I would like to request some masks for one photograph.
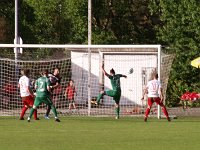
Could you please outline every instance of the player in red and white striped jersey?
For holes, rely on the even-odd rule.
[[[20,89],[20,96],[22,97],[23,105],[22,111],[20,116],[20,120],[24,120],[24,116],[26,111],[28,110],[26,109],[33,107],[34,101],[34,95],[30,87],[30,80],[28,76],[29,76],[30,72],[31,71],[27,69],[26,71],[26,69],[21,71],[22,77],[20,77],[18,86]],[[37,118],[37,109],[34,113],[34,118],[35,120],[39,120],[39,118]]]
[[[154,102],[156,102],[156,104],[161,106],[162,108],[162,110],[166,117],[169,122],[170,120],[170,119],[166,108],[163,103],[163,98],[164,98],[161,85],[160,81],[158,81],[158,74],[154,74],[154,79],[149,81],[150,82],[148,82],[142,97],[142,100],[144,100],[144,95],[148,93],[148,108],[146,109],[144,121],[146,122],[149,114],[150,112],[150,110]]]

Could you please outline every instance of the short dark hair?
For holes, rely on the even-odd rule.
[[[110,73],[115,74],[115,70],[112,68],[110,71]]]
[[[49,74],[48,73],[48,69],[44,69],[43,71],[42,69],[42,74],[45,75]]]
[[[25,76],[29,75],[30,74],[30,70],[28,69],[24,69],[22,70]]]

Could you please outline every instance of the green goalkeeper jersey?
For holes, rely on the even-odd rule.
[[[40,77],[36,82],[37,90],[36,88],[36,93],[37,97],[45,97],[49,95],[49,91],[47,90],[47,86],[50,86],[50,80],[46,77]]]
[[[110,79],[113,90],[120,91],[121,91],[120,81],[120,77],[122,77],[122,74],[118,74],[111,76],[109,74],[108,78]]]

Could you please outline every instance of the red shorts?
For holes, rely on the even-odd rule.
[[[161,101],[160,97],[148,97],[148,105],[151,106],[152,106],[152,105],[155,101],[157,105],[164,106],[163,102]]]
[[[32,107],[34,103],[34,98],[30,95],[31,96],[22,97],[23,104],[27,106],[28,107]]]

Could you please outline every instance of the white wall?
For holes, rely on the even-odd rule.
[[[142,96],[143,83],[142,82],[142,70],[145,68],[147,70],[147,74],[151,72],[152,68],[158,67],[157,66],[157,56],[155,55],[105,55],[104,60],[105,58],[105,68],[108,73],[111,68],[115,69],[116,74],[122,74],[127,75],[127,79],[123,78],[121,78],[121,86],[122,92],[121,103],[124,104],[129,104],[133,102],[137,104],[142,105],[142,101],[140,100]],[[107,87],[111,89],[111,85],[109,80],[107,77],[105,80],[105,87]],[[133,75],[128,73],[130,68],[134,69]],[[148,80],[147,76],[145,80]]]
[[[87,53],[79,52],[71,52],[71,56],[72,72],[72,78],[75,82],[76,87],[78,95],[75,100],[79,103],[86,103],[86,102],[88,99],[88,61],[88,57]],[[91,55],[91,74],[92,72],[91,79],[92,88],[91,95],[92,97],[96,97],[98,95],[99,91],[99,55],[98,53],[94,53],[92,54]]]
[[[152,69],[157,67],[157,55],[116,55],[104,54],[104,60],[105,69],[109,74],[110,68],[114,68],[116,73],[128,75],[127,79],[121,77],[121,87],[122,91],[121,104],[127,104],[127,105],[135,103],[135,104],[142,105],[141,99],[143,86],[142,75],[142,70],[146,70],[146,76],[145,80],[148,80],[150,73]],[[71,52],[72,68],[72,79],[74,79],[78,93],[76,101],[80,103],[85,103],[87,100],[88,89],[87,85],[88,81],[88,61],[87,54],[82,52]],[[99,91],[99,77],[100,65],[99,67],[100,62],[99,53],[92,53],[91,58],[91,71],[92,75],[91,78],[92,90],[91,94],[93,98],[98,95]],[[111,85],[109,79],[105,77],[104,84],[105,90],[111,89]],[[104,104],[110,104],[114,103],[113,99],[106,96],[104,98]],[[128,73],[130,68],[134,68],[134,73],[129,75]]]

